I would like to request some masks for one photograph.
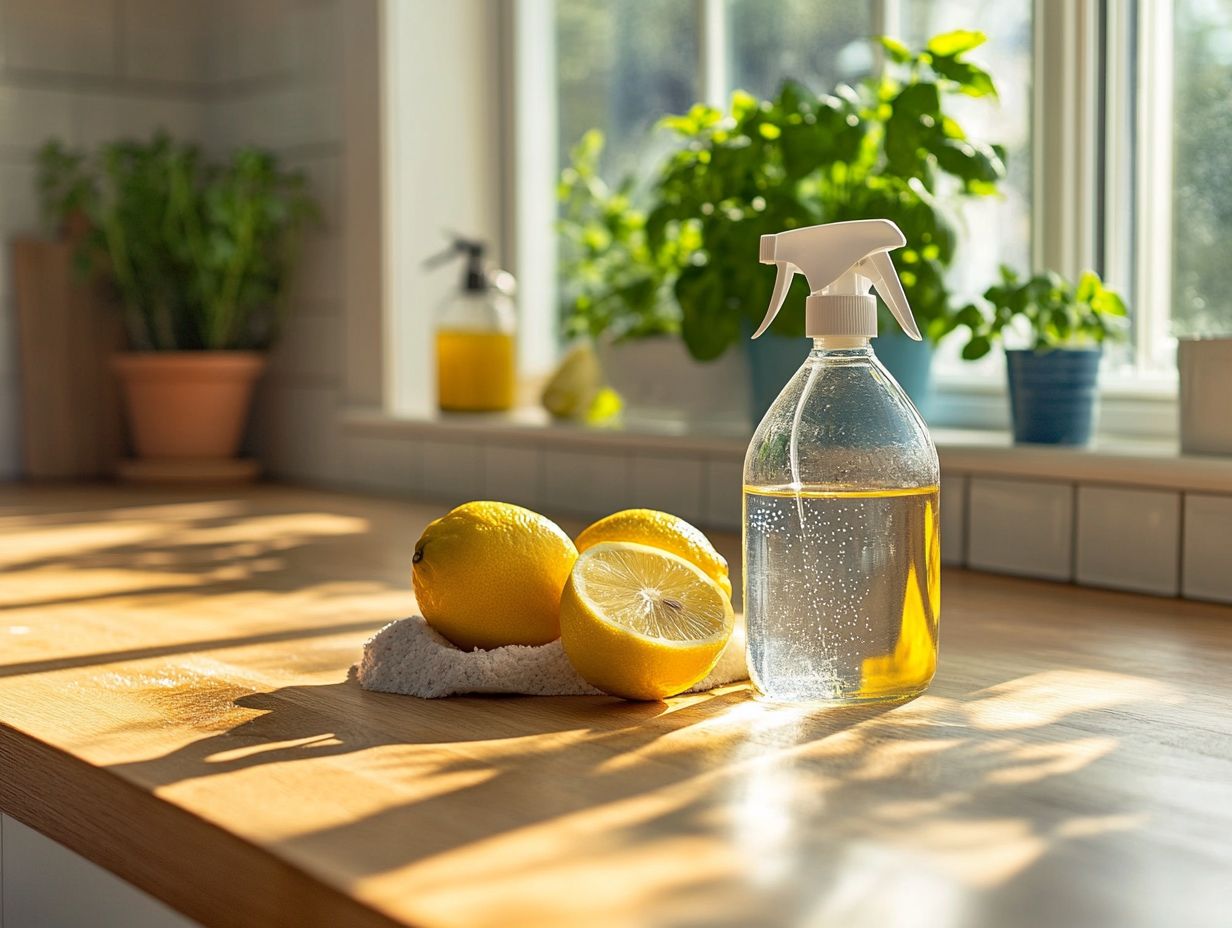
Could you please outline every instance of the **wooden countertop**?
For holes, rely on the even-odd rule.
[[[955,572],[944,575],[941,670],[929,694],[897,708],[814,711],[755,704],[743,685],[648,706],[603,698],[466,698],[430,702],[365,692],[345,678],[365,639],[386,620],[412,612],[408,555],[423,525],[445,507],[270,487],[210,496],[125,489],[0,487],[0,807],[209,926],[718,925],[968,926],[1227,924],[1232,851],[1232,609]],[[738,538],[717,539],[738,564]]]

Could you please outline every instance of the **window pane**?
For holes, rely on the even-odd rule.
[[[588,129],[599,128],[607,139],[602,168],[605,177],[616,178],[650,160],[650,129],[663,114],[685,111],[699,99],[696,7],[682,0],[556,0],[556,30],[560,164],[567,164],[569,151]]]
[[[1173,239],[1173,321],[1177,335],[1232,335],[1232,182],[1232,17],[1232,0],[1176,0],[1174,27],[1175,53]]]
[[[729,0],[730,80],[733,87],[745,90],[762,98],[773,96],[784,79],[790,77],[818,92],[828,91],[838,82],[852,83],[869,73],[873,60],[869,36],[873,33],[872,2],[865,0]]]
[[[953,101],[954,115],[972,137],[1006,146],[1008,177],[1003,198],[990,197],[963,202],[961,213],[963,240],[961,252],[950,275],[959,298],[973,297],[995,279],[999,265],[1006,263],[1025,271],[1031,269],[1031,188],[1032,0],[904,0],[901,5],[902,38],[913,46],[923,44],[930,36],[956,29],[982,30],[989,40],[970,54],[971,60],[989,70],[1000,93],[1000,104],[983,99],[960,98]]]

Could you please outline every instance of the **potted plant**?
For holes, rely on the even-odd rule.
[[[112,359],[126,402],[132,442],[141,462],[129,462],[127,474],[155,478],[248,475],[254,468],[235,462],[255,383],[266,363],[265,352],[279,333],[287,286],[302,228],[315,211],[302,173],[283,169],[272,154],[251,148],[239,149],[224,163],[209,163],[195,146],[176,142],[160,132],[147,142],[116,141],[89,153],[71,151],[54,141],[45,146],[40,162],[39,188],[49,220],[65,223],[84,215],[78,258],[84,269],[95,270],[110,286],[121,309],[129,348]]]
[[[1226,296],[1219,298],[1212,296],[1213,262],[1203,266],[1209,279],[1204,281],[1198,275],[1186,274],[1178,290],[1189,299],[1175,323],[1177,337],[1177,360],[1179,372],[1179,428],[1182,453],[1232,455],[1232,418],[1227,409],[1228,396],[1232,396],[1232,310]],[[1214,261],[1221,260],[1215,248],[1209,257]],[[1178,269],[1178,277],[1185,271]]]
[[[1043,272],[1022,281],[1013,269],[1002,266],[1001,281],[984,292],[987,311],[972,303],[959,311],[958,322],[971,328],[971,336],[961,355],[970,361],[988,354],[994,342],[1006,340],[1007,332],[1025,332],[1030,347],[1005,350],[1014,442],[1083,445],[1090,441],[1093,425],[1098,372],[1105,341],[1125,338],[1126,307],[1119,294],[1105,287],[1098,275],[1088,270],[1075,284],[1053,272]]]
[[[910,245],[892,255],[927,344],[912,353],[895,352],[889,333],[877,346],[919,405],[927,405],[930,347],[957,325],[957,313],[944,274],[955,258],[957,237],[945,206],[946,198],[993,195],[1005,174],[1003,149],[970,139],[944,105],[953,96],[996,97],[992,77],[963,56],[985,40],[981,33],[961,31],[937,36],[916,52],[887,37],[880,41],[895,69],[853,88],[843,85],[820,97],[789,80],[774,100],[759,101],[744,93],[734,94],[728,114],[702,104],[663,121],[678,141],[653,190],[657,204],[647,216],[646,231],[652,251],[665,247],[687,233],[701,242],[674,282],[674,294],[681,310],[681,334],[692,356],[703,360],[718,357],[758,325],[774,281],[755,260],[760,234],[816,223],[878,217],[893,219],[902,229]],[[756,409],[765,409],[805,353],[802,313],[781,313],[770,332],[791,337],[789,342],[764,338],[750,344]],[[887,334],[898,328],[883,319]]]
[[[672,285],[699,244],[695,228],[685,223],[651,249],[646,234],[646,213],[634,202],[646,198],[629,176],[614,190],[599,176],[598,165],[605,141],[601,131],[588,131],[571,152],[571,164],[562,172],[557,191],[562,210],[558,221],[563,328],[566,337],[593,340],[607,382],[622,398],[624,415],[631,419],[679,418],[712,421],[716,418],[748,423],[748,371],[744,357],[734,352],[718,364],[696,365],[680,339],[681,320]]]

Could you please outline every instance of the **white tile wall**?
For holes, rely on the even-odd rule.
[[[1075,579],[1080,583],[1162,595],[1176,595],[1179,590],[1180,494],[1171,492],[1091,486],[1079,486],[1077,494]]]
[[[422,444],[415,439],[365,435],[346,435],[344,439],[344,483],[352,483],[361,487],[401,496],[417,494],[423,490]]]
[[[109,76],[114,73],[117,59],[117,12],[115,0],[21,0],[4,4],[1,36],[4,68],[96,76]]]
[[[194,84],[202,82],[206,66],[206,46],[204,30],[209,8],[198,0],[120,0],[120,15],[123,26],[119,54],[121,73],[133,79]]]
[[[743,462],[739,460],[712,459],[705,461],[705,511],[702,521],[708,526],[735,531],[740,531],[743,517]]]
[[[689,521],[697,522],[702,520],[705,489],[703,460],[679,455],[658,455],[640,454],[633,456],[631,466],[631,491],[639,507],[669,511]]]
[[[20,433],[18,399],[18,378],[16,373],[0,373],[0,479],[17,474],[20,468]]]
[[[1025,480],[1009,480],[971,477],[968,499],[970,514],[968,522],[967,564],[973,568],[1058,580],[1072,579],[1073,527],[1073,488],[1067,484]]]
[[[967,478],[963,476],[942,477],[940,489],[940,522],[941,558],[943,564],[960,566],[965,560],[966,506],[966,492]]]
[[[0,893],[0,923],[7,928],[72,928],[79,925],[94,928],[190,928],[197,924],[98,866],[8,816],[0,816],[3,889]]]
[[[421,443],[423,466],[423,487],[425,494],[454,505],[484,497],[482,448],[477,442],[469,440],[426,440]]]
[[[542,494],[542,462],[539,450],[533,447],[486,444],[482,449],[482,495],[488,499],[510,502],[533,509],[539,508],[546,497]]]
[[[321,143],[341,138],[341,105],[340,88],[333,84],[279,86],[256,93],[220,99],[211,107],[206,129],[207,136],[213,139],[234,139],[276,150]]]
[[[260,385],[252,428],[253,448],[271,475],[336,484],[347,482],[348,475],[344,467],[343,445],[337,425],[338,393],[334,387],[267,379]]]
[[[336,382],[340,375],[343,327],[342,320],[336,313],[329,311],[337,308],[330,304],[306,304],[293,307],[281,337],[270,356],[270,375],[280,379],[299,378],[316,382],[325,381]]]
[[[635,497],[630,491],[630,469],[628,457],[618,452],[587,452],[542,449],[543,482],[542,486],[543,506],[547,510],[588,516],[616,511],[636,505]]]
[[[8,158],[25,158],[31,156],[48,138],[56,137],[73,143],[77,140],[75,103],[76,99],[72,93],[56,87],[31,86],[27,83],[17,86],[0,81],[0,153]]]
[[[291,284],[290,296],[294,304],[309,303],[314,305],[324,303],[338,304],[343,298],[343,273],[342,266],[344,243],[340,235],[323,234],[314,231],[305,235],[297,270]]]
[[[1186,494],[1184,504],[1184,525],[1182,594],[1188,597],[1232,603],[1232,497],[1201,494]]]

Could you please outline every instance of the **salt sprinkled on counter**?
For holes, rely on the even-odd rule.
[[[429,698],[472,693],[509,693],[547,696],[600,694],[574,671],[559,639],[543,646],[509,646],[488,650],[462,651],[433,630],[422,617],[417,615],[390,623],[366,643],[356,676],[364,689]],[[747,679],[743,624],[738,621],[733,635],[712,672],[688,692],[702,692],[724,684]]]

